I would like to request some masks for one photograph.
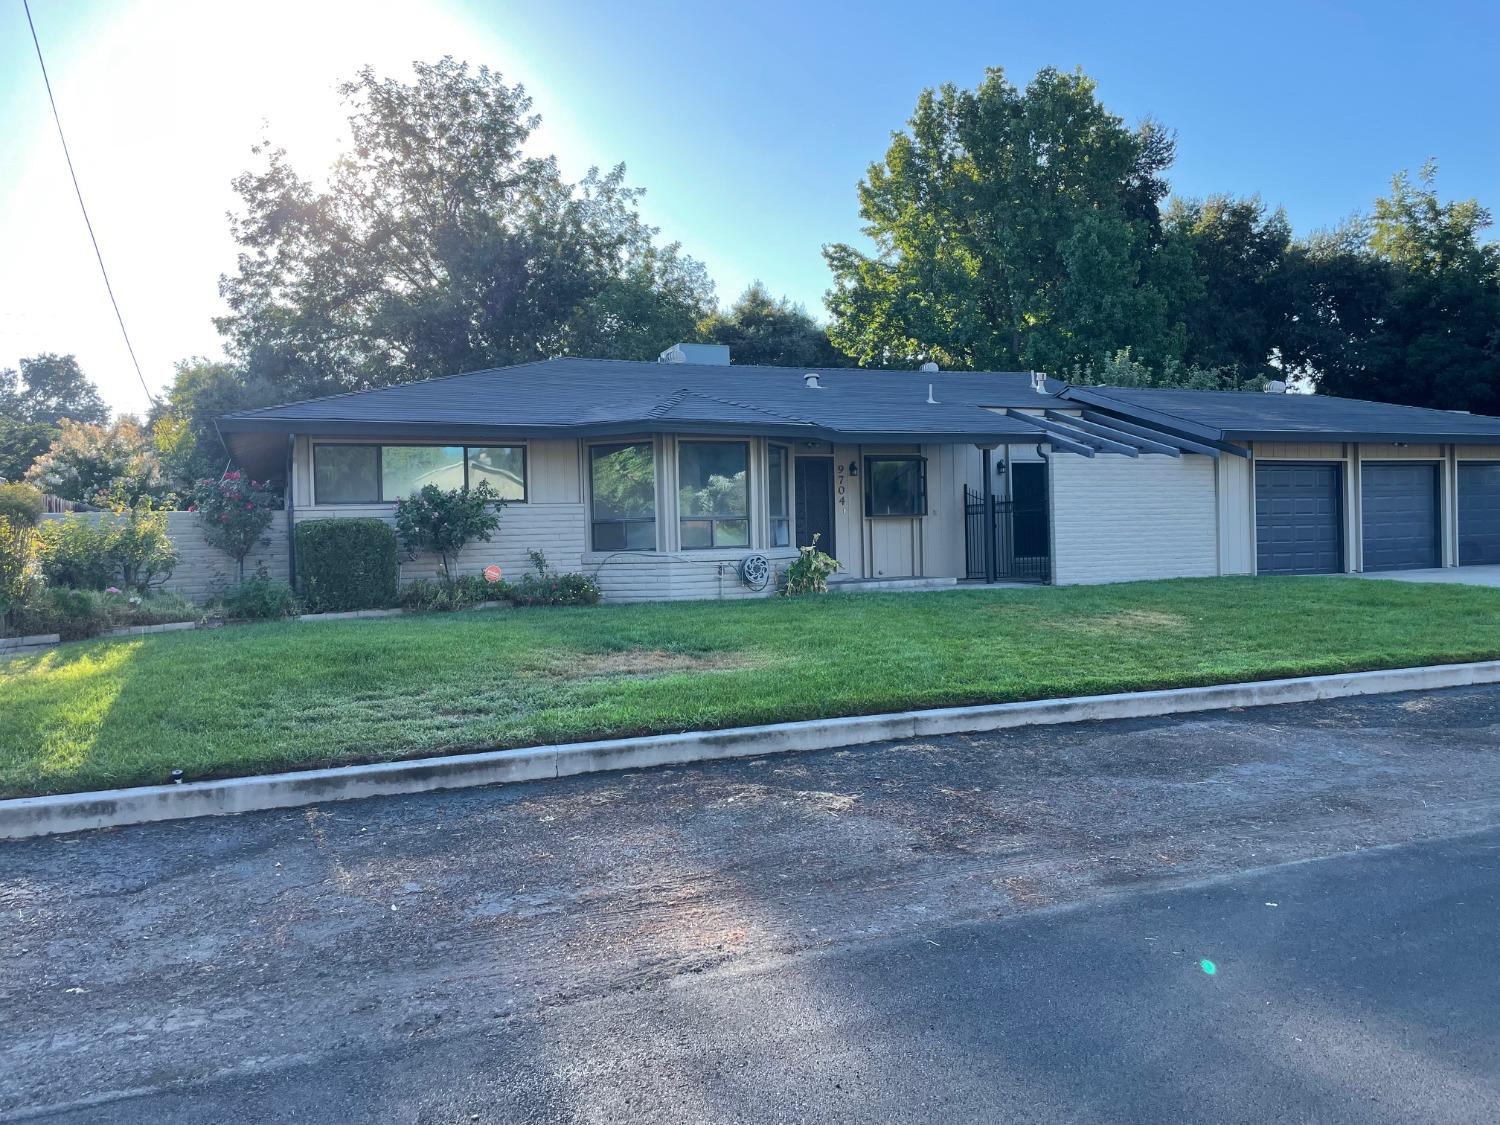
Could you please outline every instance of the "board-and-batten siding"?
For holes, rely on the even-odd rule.
[[[1207,577],[1219,573],[1215,460],[1204,456],[1173,457],[1145,454],[1135,458],[1100,454],[1093,458],[1057,453],[1050,458],[1054,581],[1059,585],[1185,577]]]

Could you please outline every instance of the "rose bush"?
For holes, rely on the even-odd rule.
[[[261,541],[276,511],[282,508],[281,496],[266,482],[258,482],[236,470],[224,474],[220,479],[200,479],[194,488],[188,510],[197,513],[204,540],[236,560],[239,581],[244,581],[244,560],[257,543]]]

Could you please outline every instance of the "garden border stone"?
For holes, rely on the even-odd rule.
[[[16,839],[151,822],[302,806],[323,802],[564,777],[583,773],[862,745],[892,740],[997,730],[1021,726],[1157,716],[1368,695],[1500,683],[1500,661],[1479,662],[1280,679],[1198,687],[903,712],[503,750],[248,777],[0,801],[0,839]]]

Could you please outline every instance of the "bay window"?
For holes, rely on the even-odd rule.
[[[685,441],[679,444],[678,471],[679,518],[682,550],[721,548],[749,546],[748,493],[749,444],[741,442]]]
[[[655,550],[656,546],[654,455],[651,442],[625,444],[590,446],[591,535],[593,551]]]

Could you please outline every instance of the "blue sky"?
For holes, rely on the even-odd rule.
[[[530,89],[545,120],[535,147],[558,153],[567,174],[624,160],[652,221],[708,265],[725,303],[755,277],[819,314],[828,281],[820,245],[859,236],[855,184],[907,117],[921,88],[949,81],[970,86],[993,64],[1023,84],[1040,66],[1081,67],[1097,81],[1104,104],[1131,122],[1149,114],[1178,131],[1177,192],[1255,194],[1285,207],[1299,232],[1335,224],[1382,193],[1392,172],[1438,158],[1442,193],[1500,205],[1500,132],[1495,123],[1494,72],[1500,49],[1500,3],[1177,5],[862,4],[503,3],[474,0],[270,0],[201,4],[180,0],[32,0],[93,217],[149,382],[159,387],[179,357],[216,352],[217,275],[234,265],[224,212],[235,204],[227,181],[244,166],[263,122],[309,172],[322,168],[337,148],[341,120],[332,87],[365,60],[386,71],[445,53],[488,63]],[[0,179],[0,365],[39,350],[75,351],[118,409],[140,410],[145,401],[123,352],[66,179],[18,0],[0,7],[0,130],[9,148]]]

